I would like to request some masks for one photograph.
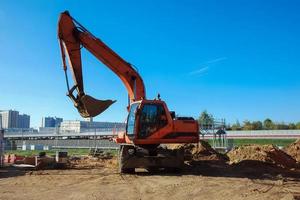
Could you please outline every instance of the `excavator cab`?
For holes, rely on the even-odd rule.
[[[149,137],[164,127],[168,124],[168,118],[166,114],[165,108],[162,102],[153,100],[152,102],[148,101],[147,102],[143,101],[138,102],[131,105],[130,110],[128,116],[127,125],[127,129],[126,129],[128,137],[131,139],[133,139],[135,135],[137,139],[145,139]]]
[[[126,133],[119,138],[118,143],[133,143],[137,145],[152,145],[164,143],[181,143],[198,142],[198,123],[192,118],[178,118],[172,115],[172,112],[169,111],[164,101],[160,100],[141,100],[135,102],[130,105],[130,107],[127,119]]]

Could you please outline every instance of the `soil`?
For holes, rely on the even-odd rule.
[[[239,163],[245,161],[260,161],[266,163],[273,164],[280,167],[285,168],[295,168],[299,167],[296,162],[292,157],[276,147],[277,146],[271,145],[244,145],[246,146],[241,146],[234,149],[227,153],[227,155],[229,158],[231,164],[234,163]]]
[[[291,144],[284,149],[284,151],[292,157],[298,162],[300,163],[300,139],[297,140],[297,141]]]
[[[185,156],[185,160],[190,161],[210,160],[221,161],[226,161],[228,160],[227,156],[219,153],[210,146],[209,143],[203,140],[200,140],[199,144],[188,144],[172,145],[168,145],[168,148],[174,149],[179,148],[184,148]]]
[[[117,166],[117,159],[116,159],[112,157],[108,158],[104,158],[89,156],[84,156],[80,157],[76,157],[70,158],[70,161],[69,168],[74,169],[93,169],[106,167],[107,168],[112,168],[116,166]]]
[[[23,199],[51,199],[49,200],[70,199],[131,199],[135,200],[146,199],[221,199],[227,200],[250,199],[262,200],[264,199],[277,200],[285,200],[300,199],[300,169],[284,167],[282,167],[284,161],[289,161],[283,153],[274,147],[270,146],[262,146],[238,148],[228,153],[230,162],[227,161],[228,157],[220,154],[215,151],[206,143],[201,142],[198,147],[196,146],[185,145],[180,147],[184,147],[186,152],[191,155],[191,159],[187,161],[183,171],[179,173],[173,173],[166,171],[162,171],[155,173],[149,173],[145,170],[139,169],[133,174],[121,174],[117,173],[117,157],[105,158],[88,156],[71,158],[68,169],[56,170],[44,170],[34,171],[9,167],[0,169],[0,200]],[[283,155],[284,160],[278,159],[275,155]]]

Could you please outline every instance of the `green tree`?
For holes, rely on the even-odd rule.
[[[289,123],[288,125],[288,129],[292,129],[290,130],[296,129],[296,125],[293,123]]]
[[[203,126],[212,126],[212,125],[214,121],[213,116],[210,114],[205,110],[201,113],[201,114],[198,120],[200,125]]]
[[[281,130],[285,130],[289,128],[290,127],[283,122],[279,123],[276,123],[275,125],[276,129]]]
[[[249,120],[245,120],[243,123],[243,130],[253,130],[253,128],[252,124]]]
[[[241,130],[242,128],[238,120],[237,119],[236,123],[234,123],[231,127],[232,130]]]
[[[263,125],[261,121],[253,121],[252,124],[252,130],[262,130],[263,129]]]
[[[268,118],[264,120],[263,124],[263,128],[267,130],[270,130],[275,128],[274,125],[274,124],[271,119]]]
[[[300,129],[300,123],[299,121],[296,125],[296,129]]]

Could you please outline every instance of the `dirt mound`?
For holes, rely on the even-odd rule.
[[[219,153],[211,147],[209,143],[205,141],[201,140],[200,140],[199,144],[184,144],[173,146],[172,145],[173,150],[175,148],[184,148],[185,154],[185,160],[191,160],[195,161],[206,160],[219,160],[226,161],[227,159],[228,158],[224,155]]]
[[[111,159],[104,159],[96,157],[88,156],[84,156],[80,157],[75,157],[70,159],[70,166],[71,168],[82,169],[102,168],[104,167],[107,168],[115,168],[117,165],[117,161],[116,157],[112,157]]]
[[[298,140],[291,144],[285,148],[284,149],[285,152],[292,157],[298,162],[300,162],[300,139],[298,139]]]
[[[244,145],[246,146],[241,146],[234,149],[227,153],[228,158],[229,156],[230,163],[238,163],[249,160],[258,161],[273,164],[280,167],[287,168],[293,168],[297,167],[296,161],[290,156],[273,145]]]

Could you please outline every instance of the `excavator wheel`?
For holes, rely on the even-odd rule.
[[[168,167],[165,168],[165,171],[171,173],[179,173],[183,170],[184,166],[184,149],[182,148],[180,149],[178,149],[174,152],[176,156],[176,159],[178,162],[176,166]]]
[[[128,145],[120,145],[119,151],[118,162],[119,164],[118,169],[119,173],[133,173],[135,172],[135,168],[130,168],[126,167],[130,159],[130,157],[132,157],[129,152],[134,152],[135,150],[134,146]]]

